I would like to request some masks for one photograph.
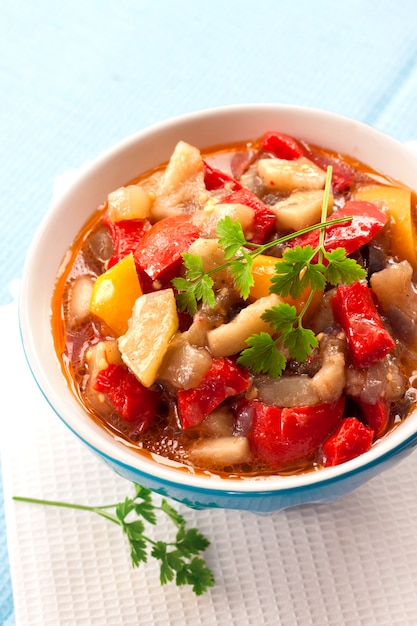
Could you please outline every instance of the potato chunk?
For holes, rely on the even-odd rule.
[[[202,237],[211,239],[217,237],[217,228],[218,222],[227,216],[231,218],[234,222],[238,220],[240,221],[244,234],[248,238],[252,230],[254,221],[254,210],[247,206],[239,203],[213,204],[209,203],[204,208],[204,210],[194,216],[193,221],[199,229]]]
[[[204,182],[204,169],[203,160],[198,149],[181,140],[176,146],[165,171],[159,182],[156,192],[156,198],[152,208],[152,217],[157,221],[170,216],[182,213],[193,213],[200,209],[207,199],[207,193]]]
[[[129,185],[120,188],[109,194],[108,199],[108,206],[107,213],[110,219],[114,222],[125,220],[140,219],[144,219],[149,217],[151,213],[152,199],[150,195],[140,185]]]
[[[207,335],[208,347],[214,356],[230,356],[243,350],[246,346],[246,340],[254,333],[266,332],[271,333],[271,326],[260,317],[266,310],[283,302],[275,293],[257,300],[240,311],[232,321],[228,323],[208,331]]]
[[[192,243],[188,251],[191,254],[201,256],[204,272],[208,272],[216,268],[225,263],[224,250],[219,244],[217,238],[209,239],[200,237]],[[214,285],[217,289],[232,282],[232,277],[228,268],[224,268],[223,270],[217,271],[211,276],[214,281]]]
[[[178,317],[173,289],[166,289],[160,291],[148,293],[141,296],[135,302],[128,330],[118,341],[119,348],[124,362],[143,385],[147,387],[151,386],[155,380],[171,339],[178,328]]]
[[[304,190],[294,191],[290,196],[270,207],[277,217],[277,227],[290,231],[297,231],[320,222],[324,195],[324,191],[320,189],[313,189],[311,190]],[[327,215],[330,213],[333,205],[333,197],[330,193],[327,209]]]
[[[209,438],[200,440],[191,447],[188,455],[194,464],[200,464],[209,465],[217,467],[224,467],[236,464],[250,461],[251,457],[251,453],[249,443],[247,438],[242,436],[223,436],[216,438]]]
[[[307,158],[303,157],[295,160],[289,160],[274,158],[260,159],[258,163],[257,173],[262,180],[265,186],[277,191],[287,192],[291,192],[297,189],[324,189],[326,178],[326,173]]]

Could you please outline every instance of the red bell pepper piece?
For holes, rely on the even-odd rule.
[[[132,251],[133,253],[144,235],[151,227],[149,220],[124,220],[117,222],[109,221],[105,215],[102,222],[108,227],[113,244],[113,253],[106,266],[110,268]]]
[[[253,413],[252,429],[249,434],[249,440],[253,453],[274,466],[286,466],[311,459],[320,446],[334,429],[342,418],[345,402],[344,396],[341,396],[337,402],[331,404],[323,403],[317,405],[292,408],[280,408],[268,405],[255,400],[250,403]]]
[[[276,218],[275,214],[271,211],[267,205],[252,192],[247,189],[243,188],[235,191],[220,199],[220,203],[242,204],[251,208],[254,210],[254,224],[252,234],[251,242],[259,244],[263,243],[275,230]]]
[[[375,204],[364,201],[348,201],[342,209],[335,211],[332,215],[328,217],[328,221],[345,217],[352,217],[352,220],[333,225],[331,224],[325,227],[324,248],[329,251],[341,247],[345,248],[347,254],[354,252],[369,241],[384,227],[387,222],[387,216],[377,208]],[[319,229],[317,229],[293,239],[288,243],[293,247],[311,245],[317,247],[319,240]]]
[[[269,131],[264,134],[261,139],[261,144],[262,150],[268,152],[277,158],[289,160],[295,160],[306,155],[306,151],[302,145],[295,139],[287,135],[273,131]]]
[[[331,224],[325,227],[324,247],[328,252],[341,247],[345,249],[347,254],[352,253],[368,242],[384,227],[387,222],[387,216],[372,203],[364,201],[349,201],[339,210],[335,211],[332,215],[328,217],[329,221],[340,218],[352,216],[352,220],[333,225]],[[320,231],[316,229],[293,239],[288,242],[291,247],[311,245],[314,249],[318,244]]]
[[[206,161],[203,161],[204,167],[204,180],[207,190],[215,190],[222,189],[226,187],[231,191],[234,191],[242,188],[242,185],[235,179],[233,177],[222,171],[214,168],[209,165]]]
[[[182,262],[182,253],[187,251],[192,243],[199,237],[199,230],[192,222],[191,215],[181,214],[162,219],[154,224],[141,240],[135,251],[134,256],[138,269],[144,272],[153,280],[157,279],[166,280],[173,277]]]
[[[394,348],[395,342],[384,326],[374,302],[371,289],[364,283],[355,282],[350,285],[340,285],[337,289],[335,296],[330,300],[335,320],[342,328],[346,335],[349,353],[354,367],[365,368],[379,361]]]
[[[350,460],[364,453],[370,449],[373,439],[373,430],[362,423],[356,417],[346,417],[339,425],[322,446],[322,462],[324,466],[335,466]]]
[[[377,400],[374,404],[367,403],[360,400],[357,400],[359,406],[361,410],[364,422],[368,426],[374,431],[374,438],[376,439],[382,436],[387,429],[390,416],[390,402],[383,398]]]
[[[151,423],[155,416],[159,400],[159,393],[152,389],[144,387],[128,369],[123,365],[109,364],[108,369],[101,370],[92,385],[93,389],[106,394],[110,401],[114,406],[119,416],[126,421],[139,423],[139,432],[143,432]]]
[[[222,402],[229,397],[238,395],[247,389],[250,383],[248,374],[238,366],[231,359],[220,357],[212,358],[212,363],[211,368],[198,386],[191,389],[178,391],[177,397],[178,405],[178,411],[182,426],[185,429],[197,425]]]

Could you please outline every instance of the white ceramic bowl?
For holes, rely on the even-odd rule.
[[[269,130],[274,129],[341,153],[346,153],[417,190],[417,160],[408,148],[397,141],[366,125],[328,112],[293,106],[252,104],[227,107],[190,114],[164,122],[139,132],[101,155],[50,208],[33,241],[28,254],[21,283],[20,310],[21,333],[28,362],[39,387],[58,416],[91,450],[120,475],[194,507],[221,507],[267,513],[303,503],[333,500],[350,491],[400,460],[417,445],[417,411],[409,416],[398,428],[375,444],[369,452],[344,464],[301,475],[238,480],[202,476],[178,470],[173,464],[155,462],[117,441],[87,415],[67,385],[55,353],[51,330],[51,299],[58,269],[68,248],[87,219],[106,198],[109,192],[126,183],[139,174],[167,160],[178,140],[184,140],[200,148],[254,138]]]

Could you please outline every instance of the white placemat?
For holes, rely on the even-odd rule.
[[[82,625],[210,626],[215,625],[247,626],[370,625],[404,626],[417,624],[417,453],[334,504],[309,505],[262,517],[235,511],[214,510],[194,511],[173,502],[191,525],[198,527],[212,542],[204,556],[216,577],[215,587],[199,598],[188,587],[160,586],[158,565],[151,561],[137,569],[131,569],[128,547],[119,527],[89,513],[13,502],[13,495],[98,505],[123,499],[132,493],[131,485],[117,476],[93,456],[55,416],[35,384],[24,359],[17,322],[16,303],[0,308],[0,326],[3,330],[0,372],[3,400],[0,440],[9,551],[17,626]],[[158,535],[170,532],[170,524],[161,519]]]

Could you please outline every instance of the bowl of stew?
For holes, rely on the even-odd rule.
[[[50,207],[29,249],[22,279],[19,312],[23,344],[32,373],[52,409],[83,443],[119,475],[194,507],[219,507],[268,513],[300,504],[331,501],[363,484],[410,453],[417,443],[416,378],[417,367],[416,216],[417,159],[405,145],[362,123],[325,111],[295,106],[255,104],[223,107],[181,116],[138,132],[100,155]]]

